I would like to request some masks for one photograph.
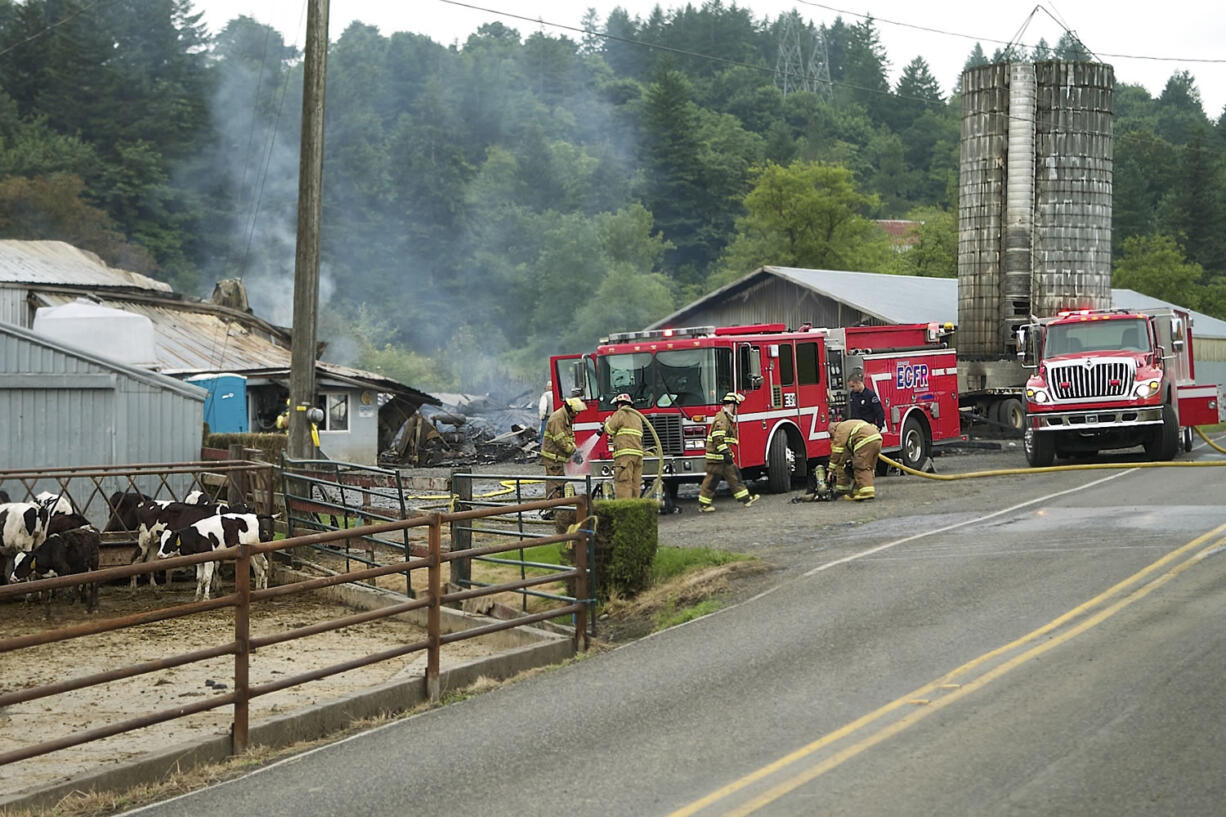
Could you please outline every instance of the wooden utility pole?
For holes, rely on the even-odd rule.
[[[316,454],[306,410],[315,405],[316,330],[319,282],[319,240],[321,223],[326,63],[328,40],[328,0],[308,0],[307,26],[304,59],[304,75],[300,159],[297,240],[296,245],[292,353],[291,362],[288,454],[297,458],[314,458]]]

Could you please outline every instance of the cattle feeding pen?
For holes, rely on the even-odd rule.
[[[0,470],[0,483],[15,500],[24,495],[31,498],[43,491],[68,500],[74,509],[103,533],[102,567],[129,563],[136,536],[136,525],[123,513],[125,498],[144,497],[161,500],[184,500],[192,491],[200,491],[211,499],[225,498],[246,503],[257,513],[272,514],[276,509],[276,465],[244,459],[256,451],[233,445],[230,450],[204,449],[209,458],[191,462],[158,463]]]
[[[234,563],[235,592],[205,601],[192,602],[0,640],[0,655],[19,655],[23,649],[199,614],[223,608],[234,608],[234,639],[211,647],[0,694],[0,708],[224,656],[234,657],[232,691],[183,705],[28,745],[0,754],[0,766],[224,706],[232,706],[231,751],[237,755],[248,749],[248,703],[253,698],[418,651],[426,653],[425,686],[431,701],[440,698],[440,651],[445,645],[533,623],[567,617],[573,624],[574,649],[587,648],[588,532],[581,527],[534,540],[534,544],[574,542],[574,565],[542,570],[515,582],[453,590],[444,587],[442,567],[457,560],[493,556],[523,547],[520,538],[459,551],[443,550],[442,526],[511,513],[573,509],[577,519],[587,519],[586,495],[539,500],[518,505],[428,514],[344,530],[328,531],[257,544],[244,544],[215,551],[105,569],[89,575],[92,581],[109,582],[155,571],[193,566],[210,560]],[[249,682],[250,656],[261,648],[417,610],[425,610],[427,638],[350,660],[256,685]],[[337,542],[348,537],[399,533],[412,528],[426,528],[425,552],[396,563],[297,581],[254,591],[249,580],[251,556]],[[427,592],[397,604],[261,636],[250,635],[252,605],[295,594],[412,571],[425,571]],[[471,599],[558,582],[574,589],[571,597],[555,597],[564,602],[545,611],[443,633],[441,608]],[[80,583],[78,575],[0,587],[0,601]]]

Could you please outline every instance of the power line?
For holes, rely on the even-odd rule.
[[[82,6],[73,12],[35,32],[24,39],[0,51],[0,56],[4,56],[17,48],[41,37],[81,15],[87,11],[92,11],[101,5],[108,5],[116,0],[95,0],[95,2],[87,6]]]
[[[455,0],[437,0],[437,2],[540,25],[637,46],[705,60],[734,67],[741,67],[772,76],[776,75],[777,71],[764,66],[661,44],[656,44],[610,34],[603,32],[545,20]],[[902,95],[892,92],[856,85],[839,80],[833,80],[830,84],[858,91],[920,102],[931,105],[945,105],[944,101],[935,101],[927,98]],[[801,73],[791,77],[798,86],[806,82],[806,75]]]
[[[985,42],[1005,46],[1019,44],[993,38],[983,37],[879,17],[868,13],[863,13],[842,9],[810,0],[794,0],[801,4],[823,9],[838,14],[867,19],[905,28],[980,42]],[[1207,64],[1226,64],[1226,58],[1211,58],[1175,57],[1098,52],[1098,56],[1107,58]],[[1063,28],[1076,38],[1075,33],[1041,5],[1036,7],[1046,12]],[[1033,49],[1034,45],[1023,45],[1023,47]]]

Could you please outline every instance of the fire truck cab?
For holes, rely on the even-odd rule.
[[[1165,308],[1140,312],[1129,310],[1072,310],[1026,325],[1019,330],[1019,355],[1024,365],[1035,370],[1025,385],[1026,415],[1025,445],[1028,462],[1035,467],[1050,465],[1055,456],[1091,455],[1099,451],[1141,445],[1152,460],[1174,459],[1182,442],[1184,450],[1192,450],[1191,427],[1226,421],[1220,386],[1195,383],[1190,314],[1183,310]]]
[[[568,396],[583,397],[588,408],[575,418],[576,442],[582,447],[615,409],[611,401],[620,393],[630,394],[635,408],[647,418],[661,442],[665,483],[671,496],[681,482],[700,482],[705,472],[705,445],[708,428],[726,393],[735,391],[745,396],[736,416],[736,462],[747,481],[765,476],[770,492],[783,492],[830,456],[830,427],[847,416],[848,393],[845,377],[858,367],[864,370],[866,384],[876,391],[884,408],[883,449],[913,468],[924,465],[934,442],[959,436],[956,351],[946,345],[952,327],[926,324],[789,331],[782,323],[749,326],[675,328],[616,334],[604,339],[593,354],[557,356],[551,359],[555,406]],[[593,476],[611,476],[613,464],[606,440],[599,440],[589,456]],[[649,430],[645,435],[644,479],[653,479],[660,465],[653,455],[654,441]]]

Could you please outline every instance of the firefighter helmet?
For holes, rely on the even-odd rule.
[[[586,410],[586,405],[579,397],[570,397],[565,400],[566,405],[571,411],[571,412],[576,414]]]
[[[624,403],[633,406],[633,400],[628,393],[620,393],[614,398],[613,402],[615,405]]]
[[[738,405],[744,401],[744,396],[735,392],[729,392],[722,398],[722,403]]]

